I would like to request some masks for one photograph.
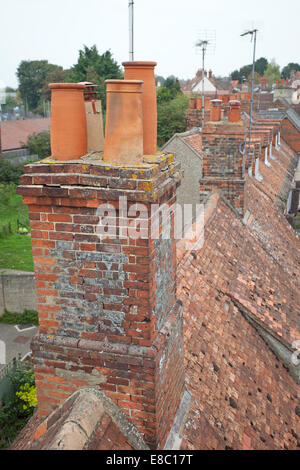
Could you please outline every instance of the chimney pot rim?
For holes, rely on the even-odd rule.
[[[151,61],[124,61],[126,62],[122,62],[122,66],[127,67],[139,67],[154,68],[156,65],[157,67],[157,62]]]
[[[85,85],[84,85],[80,83],[51,83],[47,85],[51,89],[77,89],[81,90],[85,89]]]
[[[142,80],[131,80],[113,79],[108,79],[104,81],[106,82],[104,83],[109,84],[142,84],[145,82]]]

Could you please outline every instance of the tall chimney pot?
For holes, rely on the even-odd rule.
[[[106,80],[107,104],[104,152],[103,161],[125,164],[137,165],[142,163],[143,149],[142,88],[143,81],[139,80]]]
[[[50,126],[51,140],[51,151],[53,158],[62,161],[74,160],[78,159],[87,153],[87,132],[86,115],[84,99],[84,93],[85,85],[74,83],[50,83],[49,87],[52,93],[51,100],[51,122]]]
[[[210,117],[210,121],[217,122],[221,120],[221,115],[222,107],[221,109],[222,100],[218,99],[215,99],[211,100],[211,106]]]
[[[147,155],[156,153],[157,149],[157,108],[156,93],[154,69],[157,64],[156,62],[137,61],[123,62],[124,70],[124,80],[141,80],[144,82],[143,87],[142,103],[143,111],[143,153]]]
[[[229,102],[228,121],[231,122],[238,122],[240,121],[241,113],[241,105],[240,101],[236,100],[233,100],[229,101]]]

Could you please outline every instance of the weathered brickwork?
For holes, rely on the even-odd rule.
[[[245,197],[244,160],[244,156],[241,151],[245,140],[246,130],[241,122],[237,123],[221,122],[208,122],[203,129],[202,138],[203,172],[203,178],[200,179],[200,202],[204,201],[207,196],[211,191],[216,190],[221,191],[228,201],[242,214],[244,213]]]
[[[183,342],[181,308],[176,302],[176,249],[173,233],[174,217],[170,217],[171,225],[171,240],[156,240],[146,236],[152,225],[151,203],[170,206],[176,202],[176,188],[182,177],[179,167],[171,155],[146,157],[141,167],[127,168],[110,165],[99,160],[92,162],[88,159],[64,164],[42,162],[26,166],[18,191],[29,208],[40,326],[38,335],[33,342],[39,413],[46,416],[79,387],[99,385],[123,410],[151,447],[162,447],[180,401],[183,385]],[[106,220],[109,230],[115,229],[114,236],[104,239],[99,237],[99,205],[108,203],[111,207],[101,214]],[[139,228],[138,213],[143,220],[140,239],[130,235],[126,228]],[[119,198],[127,196],[129,212],[127,218]],[[157,230],[161,239],[162,227],[159,223]],[[143,209],[137,207],[138,202],[145,204]]]
[[[235,180],[216,178],[207,178],[205,179],[200,179],[200,200],[205,201],[210,193],[216,190],[222,193],[224,196],[237,211],[242,215],[244,211],[245,201],[245,180]]]
[[[251,167],[252,167],[253,173],[254,175],[254,171],[255,163],[256,159],[262,157],[263,151],[261,143],[261,139],[253,137],[252,137],[250,146],[248,145],[248,141],[245,145],[245,170],[246,170]]]
[[[202,123],[202,110],[200,109],[188,109],[186,117],[186,130],[189,130],[195,127],[201,127]]]
[[[282,136],[284,139],[295,152],[300,153],[300,141],[299,132],[296,128],[290,121],[288,118],[285,118],[282,123]]]

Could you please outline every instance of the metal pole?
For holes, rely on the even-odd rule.
[[[204,115],[205,117],[204,108],[205,104],[204,95],[204,66],[205,48],[203,43],[202,50],[202,128],[203,130],[204,122]]]
[[[129,2],[129,59],[130,61],[134,61],[134,2],[135,1],[131,0]]]
[[[253,56],[252,73],[251,92],[250,114],[249,133],[248,155],[249,157],[250,153],[250,147],[252,132],[252,117],[253,111],[254,91],[254,86],[255,68],[255,64],[256,44],[256,37],[257,29],[253,30],[254,36],[254,43]]]

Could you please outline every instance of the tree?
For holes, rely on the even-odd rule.
[[[269,63],[265,72],[264,77],[267,78],[269,86],[270,85],[271,85],[276,82],[275,81],[280,79],[280,67],[277,63],[276,65],[275,59],[272,59],[270,63]]]
[[[156,75],[155,78],[155,83],[157,87],[158,83],[160,83],[160,86],[163,86],[165,82],[165,78],[161,76]]]
[[[79,51],[79,55],[78,62],[72,68],[68,80],[72,82],[90,81],[98,85],[98,95],[102,102],[104,110],[106,106],[106,93],[105,80],[110,79],[119,79],[123,78],[123,74],[121,68],[113,58],[112,53],[108,50],[101,55],[98,52],[96,45],[94,45],[90,48],[84,45],[84,49]]]
[[[2,110],[4,111],[11,110],[17,106],[18,104],[16,99],[10,96],[7,96],[5,102],[6,103],[2,105]]]
[[[58,67],[58,68],[54,70],[47,73],[42,90],[42,98],[45,100],[50,101],[51,97],[51,91],[48,87],[49,83],[60,83],[67,82],[68,78],[70,74],[70,70],[65,70],[61,67]]]
[[[252,70],[252,65],[246,65],[241,68],[239,72],[240,74],[240,78],[239,82],[242,83],[248,78],[249,74],[251,74]]]
[[[30,150],[30,154],[33,155],[37,155],[41,158],[45,158],[51,155],[50,135],[50,131],[45,131],[37,134],[35,134],[29,137],[26,143],[23,147],[27,148]]]
[[[256,60],[255,65],[255,71],[261,76],[263,76],[268,66],[268,61],[266,58],[262,57],[260,59]]]
[[[294,71],[300,71],[300,64],[296,63],[290,63],[282,69],[281,73],[281,77],[285,79],[289,79],[291,76],[291,72]]]
[[[240,81],[241,76],[239,70],[235,69],[237,70],[234,70],[231,74],[231,78],[232,80],[236,80]]]
[[[165,87],[169,90],[170,90],[173,96],[175,97],[177,93],[180,93],[181,91],[181,87],[178,79],[174,76],[170,76],[165,80],[164,87]]]
[[[23,100],[27,105],[30,110],[35,110],[37,107],[41,98],[42,93],[42,89],[44,85],[47,74],[52,71],[56,70],[60,68],[58,65],[49,64],[47,60],[38,60],[34,61],[22,61],[19,66],[17,70],[17,75],[19,83],[19,89],[21,96]]]
[[[182,93],[178,93],[175,98],[169,101],[158,104],[158,145],[161,146],[168,140],[176,133],[184,132],[186,128],[186,111],[189,105],[189,98]]]
[[[178,93],[181,93],[181,87],[178,79],[174,76],[169,76],[165,81],[163,86],[160,87],[157,91],[157,100],[158,104],[170,101],[175,98]]]
[[[171,101],[174,98],[170,90],[164,86],[161,86],[157,91],[157,103],[160,104]]]
[[[233,70],[235,71],[231,73],[231,79],[233,80],[237,80],[240,82],[238,83],[243,83],[248,78],[251,73],[252,75],[252,64],[250,64],[242,67],[238,70]],[[261,58],[255,61],[255,72],[256,72],[261,76],[263,76],[265,71],[266,71],[268,65],[268,61],[266,58],[262,57]]]
[[[255,71],[254,76],[254,82],[255,84],[259,84],[261,79],[262,78],[260,74]],[[252,78],[252,72],[251,72],[248,77],[248,80],[251,84]]]
[[[112,57],[112,53],[108,50],[101,55],[99,53],[97,49],[96,45],[94,45],[90,48],[84,45],[84,49],[79,51],[79,55],[78,62],[72,67],[71,72],[70,79],[73,81],[78,82],[86,80],[86,74],[89,66],[92,66],[99,77],[102,77],[106,79],[113,78],[122,78],[122,72],[120,67],[117,63]]]

